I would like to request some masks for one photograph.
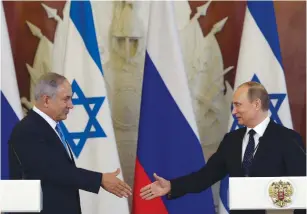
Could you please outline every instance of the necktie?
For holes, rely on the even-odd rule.
[[[249,139],[248,144],[245,151],[242,164],[244,170],[245,176],[249,176],[249,171],[252,164],[253,159],[253,155],[255,147],[255,145],[254,134],[256,133],[252,128],[249,132]]]
[[[59,124],[60,123],[58,123],[55,128],[55,129],[59,135],[61,139],[61,141],[69,156],[70,156],[66,142],[65,137]]]

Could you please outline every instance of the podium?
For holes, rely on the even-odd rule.
[[[229,206],[230,210],[267,210],[267,214],[292,214],[294,209],[306,209],[307,191],[307,177],[229,177]]]
[[[0,212],[35,212],[39,213],[42,209],[42,199],[41,182],[38,180],[0,180]]]

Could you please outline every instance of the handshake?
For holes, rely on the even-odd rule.
[[[102,177],[102,179],[101,186],[107,191],[121,198],[124,197],[128,197],[132,195],[132,190],[130,186],[126,183],[118,178],[116,177],[118,176],[120,172],[120,168],[115,171],[110,173],[104,173]],[[159,175],[154,174],[156,181],[152,183],[147,185],[140,190],[140,195],[142,199],[149,200],[153,199],[157,197],[163,196],[170,192],[171,188],[171,184],[170,181],[158,176]]]

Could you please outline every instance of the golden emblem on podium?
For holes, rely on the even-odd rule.
[[[291,197],[293,194],[293,188],[292,184],[288,181],[283,181],[281,180],[277,182],[272,182],[269,187],[269,195],[275,205],[281,208],[286,206],[292,203],[292,201]]]

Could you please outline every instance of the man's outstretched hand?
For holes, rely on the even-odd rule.
[[[119,175],[120,171],[119,167],[116,171],[109,173],[103,173],[101,185],[105,190],[121,198],[123,197],[127,197],[126,198],[131,195],[132,195],[132,191],[130,186],[123,181],[116,177]]]
[[[140,190],[140,195],[142,199],[149,200],[154,199],[154,198],[163,196],[169,193],[171,189],[171,182],[159,176],[155,173],[154,172],[154,177],[156,180],[156,181],[144,187]]]

